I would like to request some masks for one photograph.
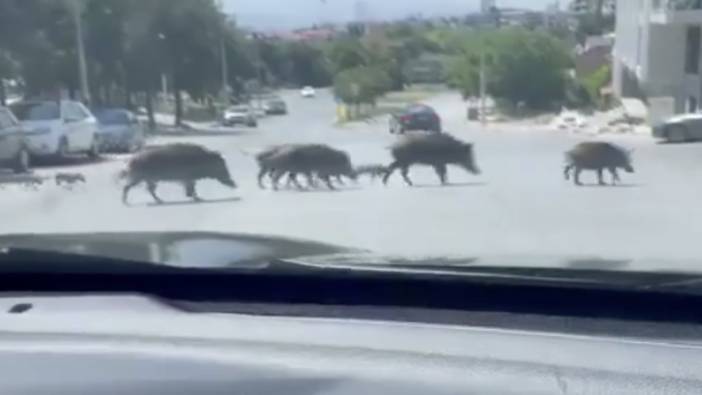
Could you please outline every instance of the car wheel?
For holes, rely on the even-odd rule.
[[[69,148],[67,139],[64,136],[59,142],[56,155],[59,159],[65,159],[68,157],[69,153]]]
[[[29,172],[31,164],[31,160],[29,152],[26,148],[21,148],[16,157],[13,164],[12,170],[16,173],[25,173]]]
[[[126,151],[129,153],[133,153],[137,152],[142,149],[143,145],[144,144],[142,140],[138,139],[132,139],[129,143]]]
[[[93,159],[99,158],[100,154],[100,146],[98,140],[94,137],[88,152],[88,156]]]
[[[680,143],[685,142],[689,140],[689,136],[688,135],[687,130],[684,126],[680,125],[673,125],[668,128],[666,135],[668,141],[672,143]]]

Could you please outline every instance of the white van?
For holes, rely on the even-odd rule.
[[[70,154],[84,153],[96,158],[99,154],[98,124],[92,113],[80,103],[75,101],[24,101],[11,105],[11,109],[27,131],[28,148],[33,156],[50,156],[65,157]]]

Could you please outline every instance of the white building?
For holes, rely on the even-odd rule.
[[[616,40],[613,59],[614,67],[613,82],[615,93],[622,97],[639,97],[647,99],[653,107],[658,103],[666,103],[670,108],[666,111],[677,113],[689,111],[698,111],[702,102],[702,78],[700,78],[702,53],[701,27],[702,23],[702,0],[619,0],[617,4]],[[661,113],[661,109],[651,108],[652,112]]]

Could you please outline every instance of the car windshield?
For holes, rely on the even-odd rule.
[[[0,100],[25,122],[65,118],[65,122],[29,125],[26,147],[33,169],[22,176],[36,181],[27,187],[10,171],[0,172],[0,234],[85,234],[189,231],[284,237],[358,249],[380,255],[435,259],[438,266],[449,257],[479,259],[485,265],[558,266],[565,269],[702,271],[699,236],[702,232],[702,120],[693,114],[702,113],[702,17],[698,1],[650,0],[480,0],[464,1],[446,0],[169,0],[0,0]],[[141,123],[132,133],[100,134],[100,124],[125,124],[132,117]],[[7,151],[7,158],[26,159],[26,154]]]
[[[95,115],[99,123],[106,125],[125,125],[130,123],[130,117],[129,113],[123,111],[109,110],[104,110],[102,111],[96,111]]]
[[[25,103],[15,104],[11,106],[11,110],[20,121],[38,121],[55,120],[60,118],[59,104],[55,102],[41,102],[39,103]]]

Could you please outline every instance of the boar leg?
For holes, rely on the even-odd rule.
[[[335,188],[329,175],[326,174],[321,176],[322,179],[330,190],[335,190]]]
[[[603,168],[600,168],[598,169],[597,170],[598,184],[602,186],[606,185],[603,174]]]
[[[448,184],[447,183],[447,169],[446,165],[442,164],[438,164],[433,166],[435,171],[439,178],[442,185]]]
[[[388,166],[386,171],[383,177],[383,182],[386,186],[390,177],[394,172],[394,171],[400,167],[400,164],[397,160],[390,165]]]
[[[401,174],[406,183],[410,186],[413,186],[413,184],[410,178],[409,177],[409,170],[410,166],[409,165],[405,165],[401,167]]]
[[[147,184],[147,188],[149,192],[156,202],[160,204],[164,202],[157,196],[156,192],[157,186],[157,182],[152,181],[148,181]]]
[[[582,170],[581,168],[577,167],[575,167],[574,176],[574,184],[579,186],[582,185],[581,180],[580,182],[580,177]]]
[[[317,186],[318,186],[313,173],[308,171],[306,172],[304,172],[308,185],[311,188],[317,188]],[[302,189],[301,187],[298,188]]]
[[[297,173],[293,172],[291,172],[288,177],[288,186],[292,185],[299,190],[301,190],[305,188],[300,183],[297,177]]]
[[[564,174],[565,180],[569,180],[570,178],[570,172],[572,171],[573,167],[573,165],[571,164],[564,166]]]
[[[608,169],[611,174],[612,178],[612,183],[613,185],[621,181],[616,167],[611,167]]]
[[[261,167],[258,174],[258,184],[261,189],[265,189],[265,185],[263,184],[263,180],[266,175],[271,173],[271,170],[265,167]]]
[[[128,195],[131,189],[135,186],[142,182],[142,180],[140,179],[130,179],[129,183],[123,188],[122,200],[124,204],[127,204],[128,200]]]
[[[279,182],[280,178],[284,175],[284,172],[279,170],[274,170],[271,177],[272,179],[273,189],[276,190],[278,190],[279,186]]]
[[[195,201],[199,201],[203,200],[198,196],[196,189],[196,182],[194,181],[189,181],[185,183],[184,182],[185,193],[186,191],[186,196],[191,198]]]

